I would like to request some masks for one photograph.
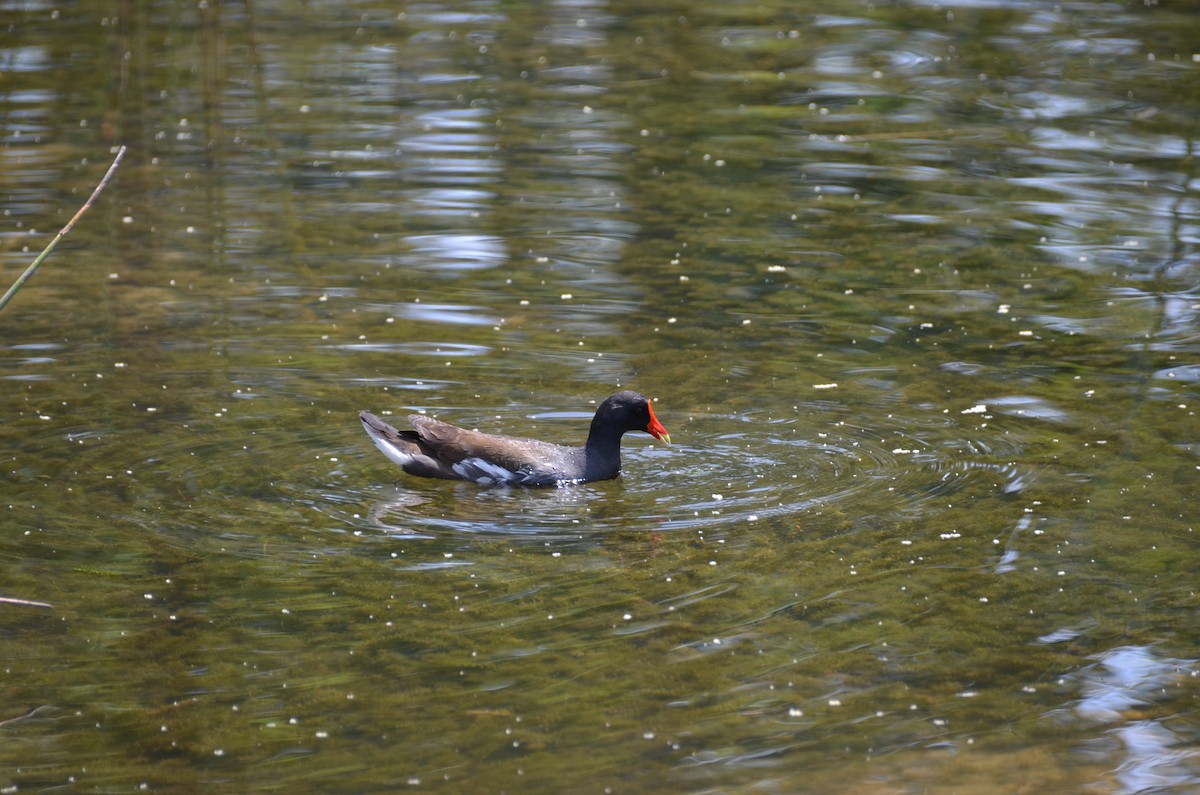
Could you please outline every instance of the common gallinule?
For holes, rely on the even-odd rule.
[[[622,391],[604,400],[595,412],[587,441],[582,447],[570,447],[524,438],[488,434],[462,428],[422,415],[410,415],[408,419],[414,430],[398,430],[367,411],[360,412],[360,419],[368,435],[385,456],[413,475],[494,484],[546,486],[615,478],[620,472],[620,447],[622,436],[628,431],[644,431],[669,445],[670,437],[656,417],[647,397],[632,391]]]

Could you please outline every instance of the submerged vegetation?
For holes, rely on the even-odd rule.
[[[98,145],[130,140],[137,155],[50,278],[31,281],[0,318],[3,327],[4,593],[52,606],[0,604],[5,649],[0,788],[187,791],[858,792],[871,785],[930,792],[1194,790],[1200,762],[1186,750],[1197,729],[1195,526],[1189,487],[1197,475],[1195,237],[1196,18],[1164,8],[1077,3],[1054,7],[703,3],[396,8],[371,5],[264,6],[0,11],[21,44],[0,60],[2,145],[0,263],[15,270]],[[576,444],[597,400],[621,387],[648,393],[674,441],[670,449],[627,438],[622,479],[538,492],[408,480],[377,454],[358,426],[357,410],[426,411],[458,424]]]

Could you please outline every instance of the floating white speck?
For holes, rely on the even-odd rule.
[[[961,411],[961,414],[980,414],[984,413],[988,410],[986,404],[978,404],[972,407]]]
[[[829,389],[833,389],[838,387],[838,383],[824,383],[822,384],[816,384],[812,385],[813,390],[814,389],[824,390]]]

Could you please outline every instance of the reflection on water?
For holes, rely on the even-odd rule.
[[[1126,759],[1118,768],[1116,778],[1123,793],[1138,793],[1150,791],[1168,791],[1178,788],[1185,790],[1194,787],[1200,767],[1200,762],[1191,737],[1178,735],[1153,722],[1138,722],[1121,727],[1115,733],[1123,747]]]
[[[1157,700],[1159,694],[1182,677],[1196,675],[1195,660],[1158,659],[1151,649],[1143,647],[1123,647],[1098,655],[1099,664],[1087,672],[1082,699],[1076,708],[1077,712],[1086,719],[1109,722],[1115,721],[1124,713],[1147,706]]]
[[[960,2],[933,4],[792,3],[355,5],[153,7],[0,7],[14,45],[0,53],[0,267],[15,276],[71,213],[118,143],[131,147],[116,183],[0,318],[6,579],[0,636],[7,640],[0,789],[215,791],[620,791],[1190,792],[1197,789],[1193,482],[1198,469],[1195,108],[1197,18],[1163,4]],[[627,437],[621,479],[555,490],[504,489],[410,479],[376,455],[355,413],[427,411],[463,425],[578,444],[596,400],[622,386],[646,391],[677,443]]]
[[[1117,725],[1109,736],[1092,742],[1091,750],[1106,755],[1117,753],[1122,759],[1114,772],[1119,792],[1130,793],[1193,788],[1200,770],[1200,756],[1194,748],[1194,735],[1185,725],[1181,731],[1171,727],[1178,724],[1176,716],[1169,714],[1160,719],[1123,719],[1154,711],[1153,707],[1188,678],[1195,678],[1200,672],[1195,661],[1159,657],[1151,647],[1119,647],[1097,656],[1098,663],[1081,672],[1083,695],[1075,710],[1083,719]]]

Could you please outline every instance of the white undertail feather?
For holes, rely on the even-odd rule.
[[[366,426],[368,434],[379,450],[389,459],[402,467],[411,462],[414,458],[410,454],[397,447],[370,428]]]

